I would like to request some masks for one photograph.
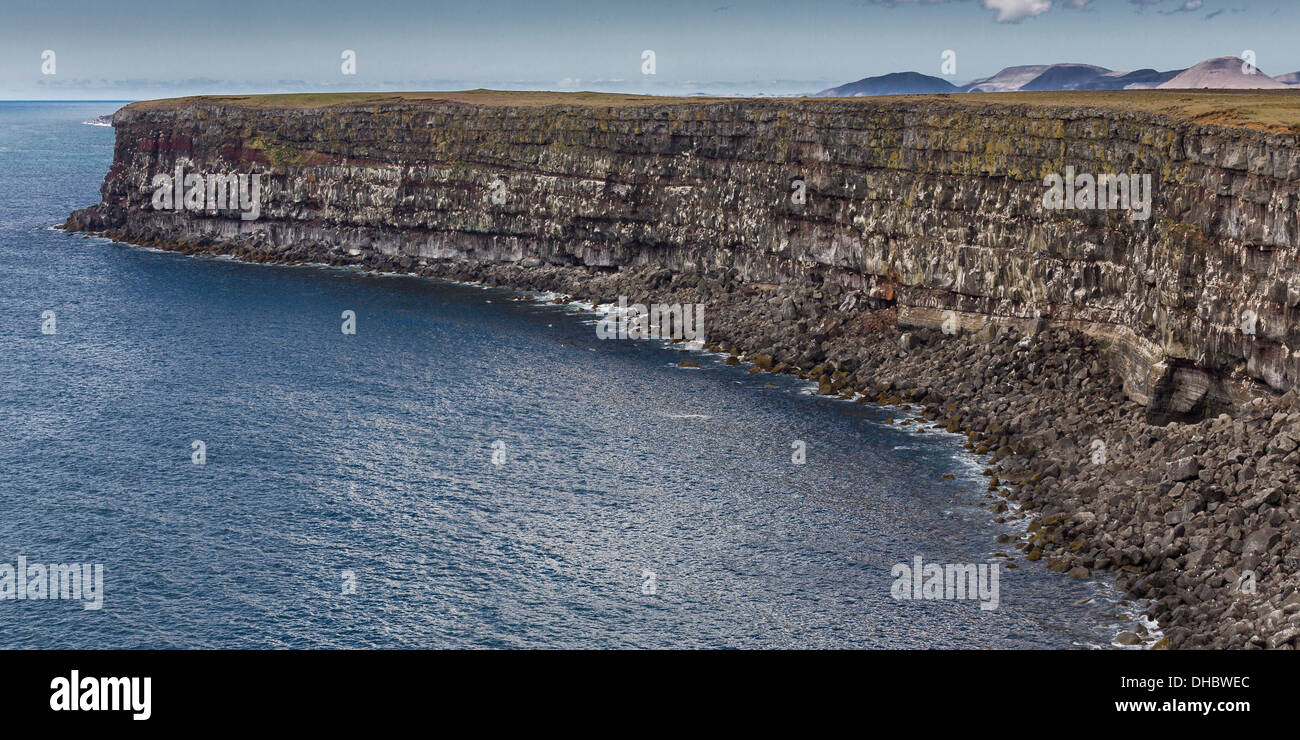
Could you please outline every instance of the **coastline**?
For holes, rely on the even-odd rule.
[[[1115,586],[1128,599],[1149,602],[1146,614],[1165,634],[1153,647],[1287,647],[1296,634],[1300,599],[1282,566],[1284,546],[1292,543],[1295,520],[1268,495],[1254,506],[1268,515],[1264,535],[1237,536],[1242,555],[1214,546],[1232,539],[1251,491],[1213,501],[1194,495],[1188,482],[1231,456],[1213,443],[1227,434],[1274,464],[1288,461],[1271,455],[1275,412],[1300,438],[1300,414],[1287,413],[1291,397],[1260,404],[1235,421],[1224,416],[1194,424],[1149,425],[1141,406],[1124,397],[1122,383],[1103,360],[1103,346],[1077,332],[1044,326],[1024,335],[995,327],[956,333],[899,328],[892,306],[833,283],[822,287],[753,285],[722,272],[687,274],[654,267],[605,271],[580,267],[426,260],[310,249],[259,252],[243,247],[156,242],[142,245],[190,254],[228,255],[251,262],[340,266],[445,279],[537,293],[550,292],[594,305],[617,302],[703,303],[710,314],[705,350],[727,354],[727,364],[751,364],[751,372],[780,372],[818,383],[818,394],[889,406],[920,405],[920,418],[966,437],[968,451],[989,455],[987,509],[1001,523],[1017,504],[1028,522],[1023,534],[1001,542],[1023,568],[1039,562],[1067,577],[1092,577],[1095,571],[1115,571]],[[1254,595],[1237,589],[1242,570],[1255,570]],[[1164,453],[1166,464],[1152,463],[1152,448]],[[1105,445],[1105,459],[1097,459],[1094,439]],[[1121,638],[1141,646],[1141,635]],[[114,241],[135,242],[105,233]]]

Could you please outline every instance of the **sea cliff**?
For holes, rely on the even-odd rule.
[[[612,99],[610,104],[482,104],[468,99],[293,107],[197,99],[178,105],[130,105],[116,114],[117,146],[101,204],[71,218],[72,227],[113,232],[129,240],[217,243],[275,254],[301,247],[358,258],[367,252],[407,260],[480,260],[609,268],[656,264],[679,272],[731,270],[739,280],[761,283],[838,283],[894,304],[904,325],[939,326],[949,309],[965,327],[1034,320],[1069,326],[1108,341],[1129,397],[1149,407],[1153,418],[1203,418],[1260,394],[1286,392],[1300,375],[1294,315],[1300,305],[1300,274],[1294,269],[1300,241],[1300,148],[1295,134],[1206,124],[1145,110],[1015,104],[975,105],[942,99],[670,101]],[[210,211],[153,211],[151,178],[179,166],[190,172],[257,172],[262,178],[261,217],[244,223]],[[1045,210],[1043,177],[1067,172],[1150,175],[1152,187],[1151,217],[1136,221],[1127,210]]]
[[[970,436],[972,450],[991,455],[990,508],[1000,515],[1016,502],[1034,517],[1017,550],[1081,578],[1098,569],[1118,570],[1121,587],[1149,599],[1176,646],[1291,647],[1300,634],[1294,546],[1300,503],[1300,414],[1290,412],[1299,365],[1300,295],[1300,148],[1292,115],[1300,97],[1252,93],[1206,109],[1197,94],[915,97],[870,99],[712,100],[490,93],[486,92],[350,99],[202,98],[132,104],[113,116],[118,143],[100,204],[71,215],[66,228],[188,252],[226,253],[257,261],[347,264],[476,280],[605,300],[621,295],[706,303],[714,345],[763,368],[817,379],[822,392],[885,403],[913,403],[929,418]],[[155,208],[155,175],[243,172],[261,179],[256,219],[229,210]],[[1149,218],[1124,209],[1045,208],[1045,178],[1066,173],[1150,176]],[[1247,105],[1281,107],[1282,116],[1253,115]],[[1239,586],[1244,571],[1252,578],[1249,599]]]

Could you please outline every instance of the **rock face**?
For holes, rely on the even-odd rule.
[[[159,246],[201,245],[275,259],[291,253],[325,261],[372,253],[412,261],[458,260],[602,268],[653,266],[759,284],[840,285],[897,308],[899,324],[912,327],[1053,326],[1080,330],[1103,343],[1131,398],[1146,406],[1152,421],[1206,418],[1256,396],[1288,391],[1298,378],[1300,277],[1295,265],[1300,241],[1300,148],[1295,135],[1204,125],[1139,111],[916,100],[773,100],[656,102],[642,104],[521,106],[436,102],[294,108],[195,102],[178,106],[131,105],[115,114],[116,150],[99,205],[72,214],[66,226]],[[196,174],[257,173],[261,178],[260,216],[250,221],[229,212],[153,209],[153,177],[180,168]],[[1150,175],[1154,193],[1150,219],[1137,220],[1126,210],[1051,210],[1044,207],[1044,177],[1069,167],[1078,173]]]

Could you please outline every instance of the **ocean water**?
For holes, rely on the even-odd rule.
[[[701,354],[702,370],[676,368],[680,353],[656,343],[598,340],[589,312],[513,299],[506,290],[314,267],[278,267],[175,255],[52,230],[71,210],[93,204],[112,157],[113,130],[81,123],[119,107],[113,103],[0,103],[0,563],[92,563],[104,566],[104,608],[90,611],[74,600],[0,600],[0,646],[11,648],[715,647],[812,648],[1017,648],[1107,646],[1121,623],[1104,587],[1025,563],[1000,573],[998,609],[981,611],[978,600],[899,601],[890,596],[895,562],[998,563],[995,534],[1010,530],[977,505],[987,486],[958,438],[881,423],[899,411],[811,396],[797,379],[748,373]],[[356,312],[356,334],[341,332],[343,311]],[[806,463],[791,460],[796,440],[806,445]],[[54,312],[55,334],[41,333],[47,311]],[[193,444],[202,440],[206,463],[195,465]]]

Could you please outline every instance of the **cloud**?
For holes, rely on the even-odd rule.
[[[999,11],[995,22],[1004,23],[1016,23],[1025,18],[1039,15],[1051,9],[1053,4],[1052,0],[982,0],[982,4],[986,9]]]
[[[1053,0],[981,0],[981,4],[985,9],[997,11],[996,23],[1016,23],[1025,18],[1040,15],[1053,8]],[[874,4],[892,6],[918,4],[930,5],[958,1],[956,0],[872,0]],[[1087,5],[1092,0],[1066,0],[1066,5],[1070,7],[1081,8]]]
[[[1245,8],[1231,8],[1227,9],[1219,9],[1206,14],[1203,20],[1208,21],[1225,13],[1234,14],[1246,13],[1249,10]]]

